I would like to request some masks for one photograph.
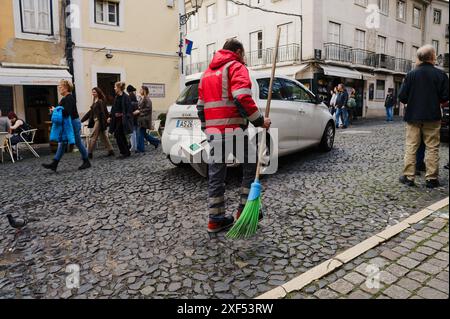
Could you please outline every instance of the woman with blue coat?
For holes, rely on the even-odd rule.
[[[63,108],[62,112],[63,122],[69,120],[72,125],[75,145],[79,148],[83,163],[79,168],[80,171],[91,167],[88,157],[88,153],[81,139],[81,123],[77,109],[76,101],[72,94],[73,88],[72,82],[65,80],[61,80],[58,86],[59,93],[63,97],[59,103]],[[70,140],[59,139],[57,152],[52,163],[48,164],[43,164],[44,168],[52,170],[56,172],[59,163],[64,154],[66,148]],[[63,128],[67,126],[63,124]]]

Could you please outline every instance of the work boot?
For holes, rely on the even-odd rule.
[[[400,182],[400,183],[404,184],[410,187],[415,187],[416,185],[414,180],[411,180],[406,177],[407,176],[402,176],[402,178],[401,176],[399,180]]]
[[[93,154],[91,153],[89,153],[88,156],[89,159],[93,159]]]
[[[441,186],[440,182],[436,179],[431,179],[433,180],[427,180],[426,183],[426,188],[432,189],[437,188]]]
[[[232,216],[224,216],[222,217],[214,218],[210,218],[208,226],[208,232],[211,233],[218,233],[222,231],[226,230],[232,227],[234,223],[234,217]]]
[[[84,170],[90,168],[91,166],[89,159],[85,159],[87,160],[83,160],[83,164],[77,169],[81,170]]]
[[[111,157],[115,156],[115,154],[113,150],[110,150],[107,155],[106,157]]]
[[[52,170],[52,171],[56,172],[57,170],[58,165],[59,161],[55,160],[53,160],[51,164],[42,164],[42,166],[46,169]]]

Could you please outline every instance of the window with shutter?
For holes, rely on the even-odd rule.
[[[52,5],[51,0],[19,0],[21,9],[20,11],[22,27],[22,32],[40,35],[49,35],[49,36],[53,34],[52,25]]]
[[[115,26],[119,26],[119,9],[120,1],[95,0],[95,23],[100,24]]]
[[[49,0],[38,0],[38,33],[46,34],[50,34],[52,33],[51,26],[51,13]]]

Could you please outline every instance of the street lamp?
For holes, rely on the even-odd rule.
[[[198,11],[202,5],[203,0],[190,0],[191,4],[191,5],[194,10],[182,15],[180,15],[180,26],[186,25],[190,17],[198,13]]]

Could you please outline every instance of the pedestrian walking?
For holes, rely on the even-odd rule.
[[[417,50],[417,67],[408,73],[401,87],[400,91],[399,98],[402,103],[407,105],[405,114],[406,128],[406,140],[405,159],[403,175],[400,179],[400,182],[409,186],[415,186],[416,160],[416,154],[421,142],[421,136],[425,144],[426,150],[425,162],[426,166],[426,188],[432,188],[439,187],[439,160],[440,132],[442,115],[440,104],[449,100],[449,80],[447,75],[442,71],[435,67],[436,61],[436,49],[431,45],[426,45]]]
[[[149,90],[147,86],[142,86],[140,92],[141,98],[138,105],[138,110],[134,112],[134,115],[137,116],[138,131],[137,132],[137,151],[141,153],[145,153],[145,139],[152,145],[156,148],[160,145],[160,141],[156,138],[147,133],[147,129],[152,129],[153,124],[152,119],[152,102],[149,96]]]
[[[242,43],[235,39],[229,39],[225,44],[215,55],[207,70],[203,74],[199,87],[198,115],[201,121],[202,128],[208,136],[208,140],[211,147],[211,156],[208,166],[209,170],[208,191],[208,205],[209,215],[208,232],[216,233],[231,227],[234,222],[234,217],[226,215],[225,204],[225,182],[228,156],[232,153],[236,156],[242,158],[243,177],[241,187],[241,199],[236,218],[239,218],[246,203],[256,171],[256,163],[251,163],[248,156],[250,148],[257,149],[241,132],[248,127],[248,121],[256,127],[270,128],[271,121],[262,115],[252,97],[251,82],[248,71],[244,63],[245,52]],[[238,154],[236,148],[237,139],[244,137],[244,154]],[[231,141],[234,149],[228,149]]]
[[[137,153],[138,152],[137,145],[137,136],[139,128],[138,129],[137,119],[138,115],[133,115],[133,127],[133,131],[130,137],[130,151],[133,152]],[[138,99],[136,93],[137,89],[133,86],[132,85],[128,85],[126,90],[128,94],[131,104],[133,114],[138,110]]]
[[[72,82],[68,80],[61,80],[58,86],[59,92],[62,98],[58,105],[63,108],[62,113],[62,117],[72,125],[74,140],[75,144],[79,150],[83,163],[79,168],[79,170],[89,169],[91,165],[88,157],[88,153],[81,138],[81,122],[77,108],[76,100],[72,93],[74,88]],[[62,141],[58,143],[57,152],[51,164],[43,164],[43,167],[56,172],[58,165],[64,154],[68,145],[68,141]],[[49,109],[53,112],[54,108]]]
[[[128,157],[131,155],[130,150],[130,146],[127,139],[127,135],[132,134],[133,130],[133,120],[132,107],[130,99],[128,95],[124,92],[126,84],[123,82],[117,82],[114,88],[116,95],[111,111],[109,120],[110,128],[110,133],[114,135],[121,155],[119,158],[123,159]]]
[[[92,129],[92,131],[88,147],[88,155],[91,160],[93,157],[93,152],[97,143],[99,137],[108,151],[107,156],[109,157],[114,155],[113,147],[112,146],[107,135],[107,121],[109,117],[109,113],[107,109],[105,100],[105,96],[103,92],[100,88],[96,87],[92,89],[93,102],[89,110],[82,119],[81,121],[84,122],[88,121],[88,128]]]
[[[336,100],[336,128],[340,128],[340,120],[342,120],[342,124],[344,129],[348,128],[348,114],[347,105],[349,97],[348,93],[345,88],[344,84],[339,84],[338,87],[338,92]]]
[[[356,93],[355,89],[352,89],[351,92],[350,96],[347,103],[348,113],[347,126],[350,126],[348,125],[353,124],[353,122],[355,115],[357,105],[356,100]]]
[[[391,87],[388,91],[388,93],[385,100],[385,106],[387,118],[387,122],[391,122],[393,121],[394,107],[396,103],[396,100],[394,96],[394,91]]]
[[[335,87],[331,93],[331,98],[329,104],[329,109],[331,114],[334,115],[336,111],[336,102],[338,91],[337,87]]]
[[[82,170],[90,168],[91,166],[88,156],[88,153],[81,138],[81,121],[79,116],[75,97],[72,94],[74,88],[72,82],[68,80],[61,80],[58,86],[59,93],[62,97],[59,106],[63,107],[62,114],[63,119],[71,124],[72,127],[74,140],[75,144],[79,150],[83,163],[78,169]],[[62,141],[58,143],[57,152],[51,164],[43,164],[43,167],[56,172],[58,165],[64,154],[67,148],[68,141]],[[53,112],[54,108],[49,109]]]

